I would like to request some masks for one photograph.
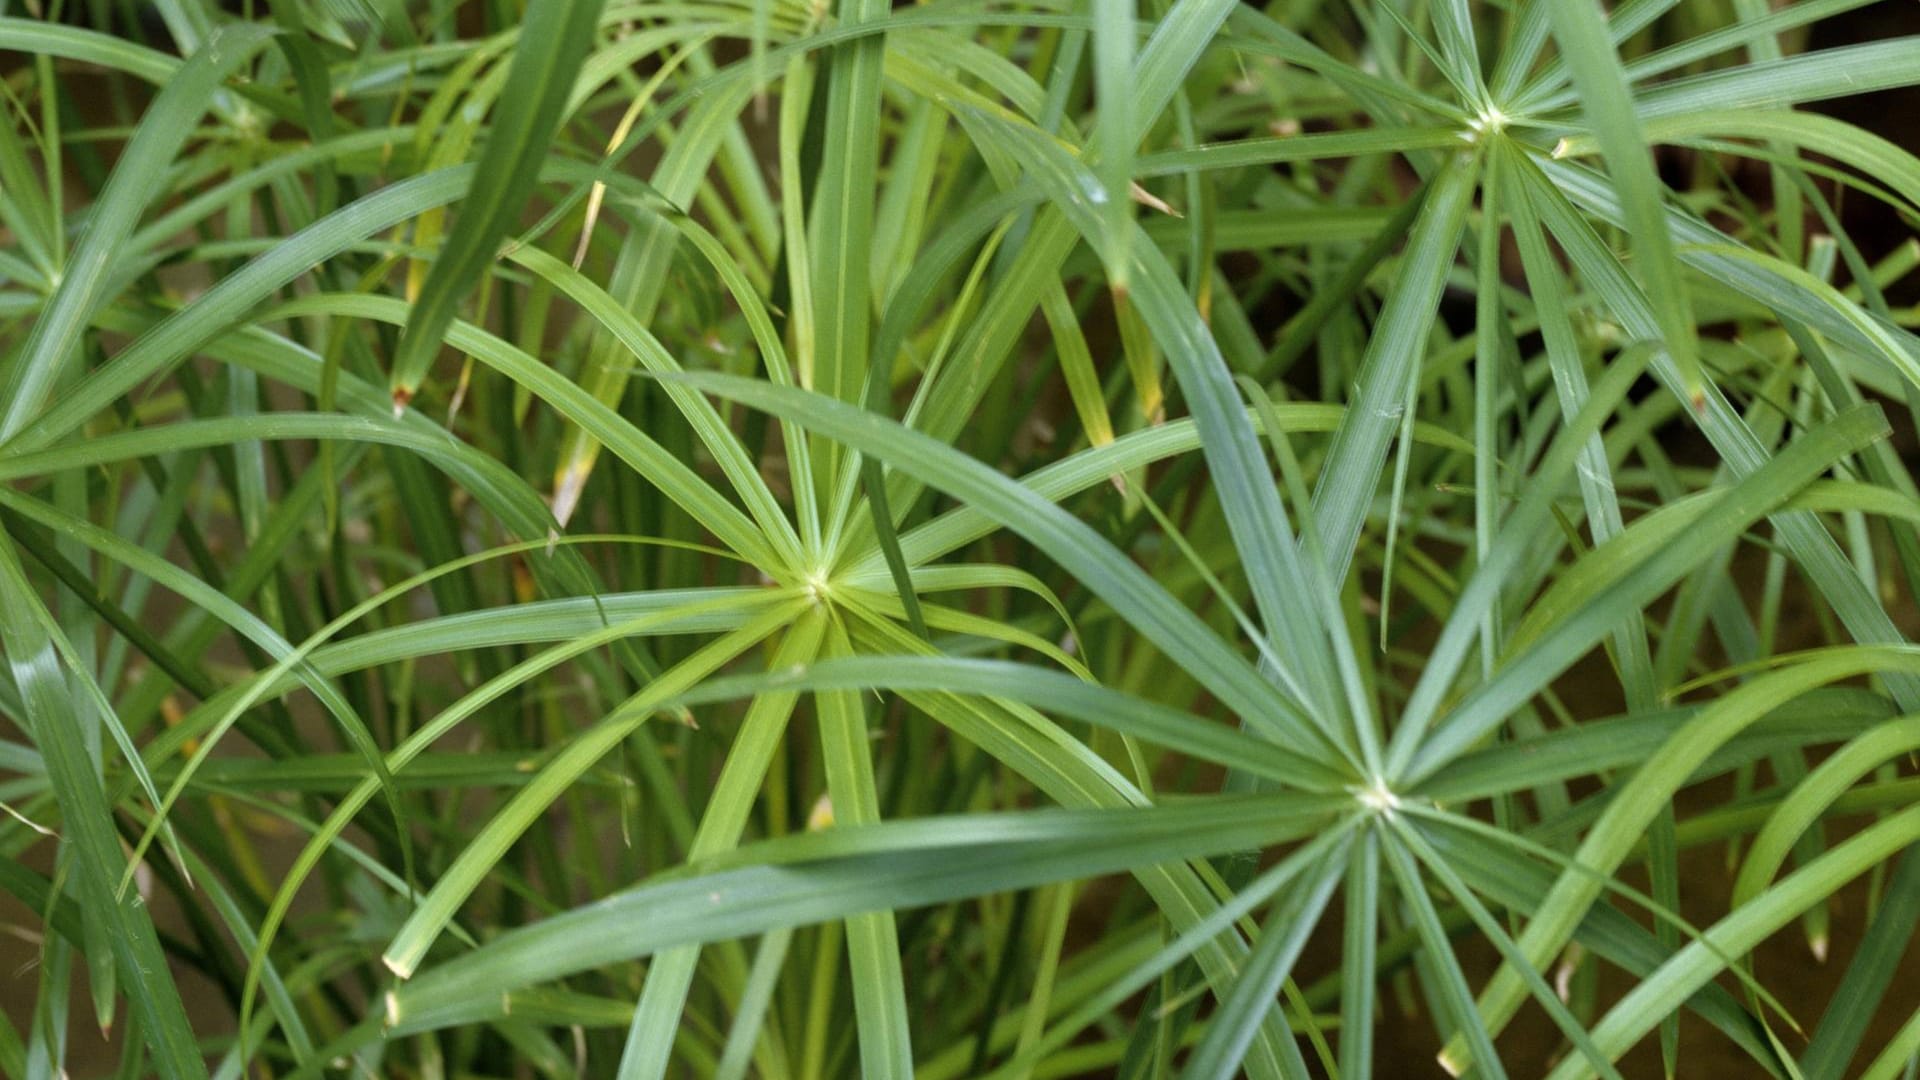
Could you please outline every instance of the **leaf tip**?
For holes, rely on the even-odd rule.
[[[1185,217],[1171,205],[1148,190],[1137,182],[1131,182],[1129,186],[1129,194],[1132,201],[1149,208],[1176,218]]]
[[[382,954],[381,962],[394,975],[398,978],[404,980],[411,978],[416,968],[416,962],[391,953]],[[387,1003],[390,1010],[397,1009],[397,1001],[390,990]]]
[[[819,832],[832,828],[835,823],[835,813],[830,795],[823,793],[816,801],[809,814],[806,824],[806,830],[810,832]]]
[[[557,476],[552,507],[553,515],[559,527],[564,528],[577,507],[592,465],[591,457],[580,457],[562,469]]]

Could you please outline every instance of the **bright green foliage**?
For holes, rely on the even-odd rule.
[[[37,0],[0,13],[0,886],[29,970],[6,986],[0,1075],[744,1078],[1399,1077],[1446,1069],[1478,1076],[1913,1076],[1920,1043],[1909,954],[1920,911],[1920,623],[1920,491],[1903,455],[1920,412],[1914,239],[1849,235],[1851,222],[1920,220],[1920,165],[1895,122],[1874,133],[1810,109],[1827,99],[1920,86],[1920,38],[1809,46],[1818,28],[1874,20],[1866,0],[1400,2],[709,0],[168,0],[147,4]],[[1816,959],[1837,967],[1826,997],[1796,972]]]

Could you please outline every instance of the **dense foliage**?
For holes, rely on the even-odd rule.
[[[1235,1077],[1478,1075],[1912,1077],[1920,1027],[1908,948],[1920,911],[1920,684],[1920,503],[1909,458],[1920,376],[1912,286],[1920,171],[1886,91],[1920,84],[1920,38],[1892,37],[1866,0],[1383,0],[1016,0],[429,0],[34,0],[0,9],[0,770],[0,885],[17,938],[0,1053],[5,1076]],[[1865,127],[1817,110],[1868,93]]]

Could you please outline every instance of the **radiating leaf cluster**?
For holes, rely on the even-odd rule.
[[[1920,87],[1920,38],[1842,36],[1884,14],[1866,0],[1402,2],[593,0],[39,2],[0,8],[0,878],[17,962],[0,1031],[0,1075],[717,1077],[1338,1077],[1731,1075],[1892,1080],[1920,1061],[1909,947],[1920,912],[1919,498],[1908,452],[1920,414],[1919,165],[1895,116],[1873,131],[1820,111],[1832,100]],[[1800,968],[1832,964],[1834,992],[1814,994]]]

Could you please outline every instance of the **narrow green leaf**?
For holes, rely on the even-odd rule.
[[[894,910],[1249,848],[1314,834],[1332,823],[1331,812],[1351,800],[1262,795],[1248,799],[1220,797],[1169,807],[1090,811],[1052,810],[925,819],[803,834],[752,845],[708,864],[711,870],[643,885],[514,932],[417,975],[389,998],[390,1015],[398,1022],[427,1023],[437,1014],[517,988],[689,942],[717,941],[871,911]]]
[[[105,290],[118,251],[127,243],[143,210],[157,195],[170,163],[192,133],[223,78],[248,61],[271,37],[270,29],[247,25],[224,29],[170,77],[119,156],[113,174],[91,208],[87,227],[62,267],[59,283],[19,352],[12,358],[0,396],[6,402],[0,416],[0,443],[13,438],[37,416],[61,378],[78,359],[81,338],[94,311],[108,300]]]
[[[101,920],[125,990],[157,1071],[169,1080],[208,1076],[178,990],[171,978],[146,906],[137,895],[120,893],[116,887],[126,863],[97,768],[83,743],[57,656],[43,625],[30,616],[39,603],[7,539],[0,550],[0,637],[61,808],[63,828],[74,853],[78,885],[90,916]]]
[[[495,259],[497,247],[522,212],[560,126],[572,87],[572,75],[591,46],[603,0],[545,0],[529,7],[490,129],[452,232],[439,253],[411,313],[393,359],[390,385],[397,410],[404,408],[426,375],[458,308]]]
[[[911,1074],[913,1066],[906,993],[903,982],[901,944],[892,911],[858,914],[846,919],[846,929],[862,1075],[874,1076]],[[873,772],[872,745],[862,700],[855,692],[830,690],[814,693],[833,822],[855,828],[877,824],[880,820],[879,795]],[[849,655],[852,649],[843,629],[830,625],[823,653],[828,660]]]
[[[1634,270],[1651,301],[1662,339],[1679,372],[1681,383],[1695,411],[1701,411],[1704,400],[1696,327],[1675,256],[1662,205],[1663,193],[1619,58],[1609,40],[1600,7],[1588,0],[1547,5],[1555,36],[1581,97],[1584,115],[1605,158],[1625,211],[1635,259]]]
[[[1210,687],[1253,726],[1265,728],[1310,759],[1332,766],[1332,752],[1324,748],[1316,729],[1240,656],[1224,646],[1199,621],[1096,532],[1024,486],[930,438],[869,414],[804,392],[725,376],[691,373],[678,376],[692,385],[794,421],[874,456],[975,506],[1055,558],[1116,608],[1173,660]]]

